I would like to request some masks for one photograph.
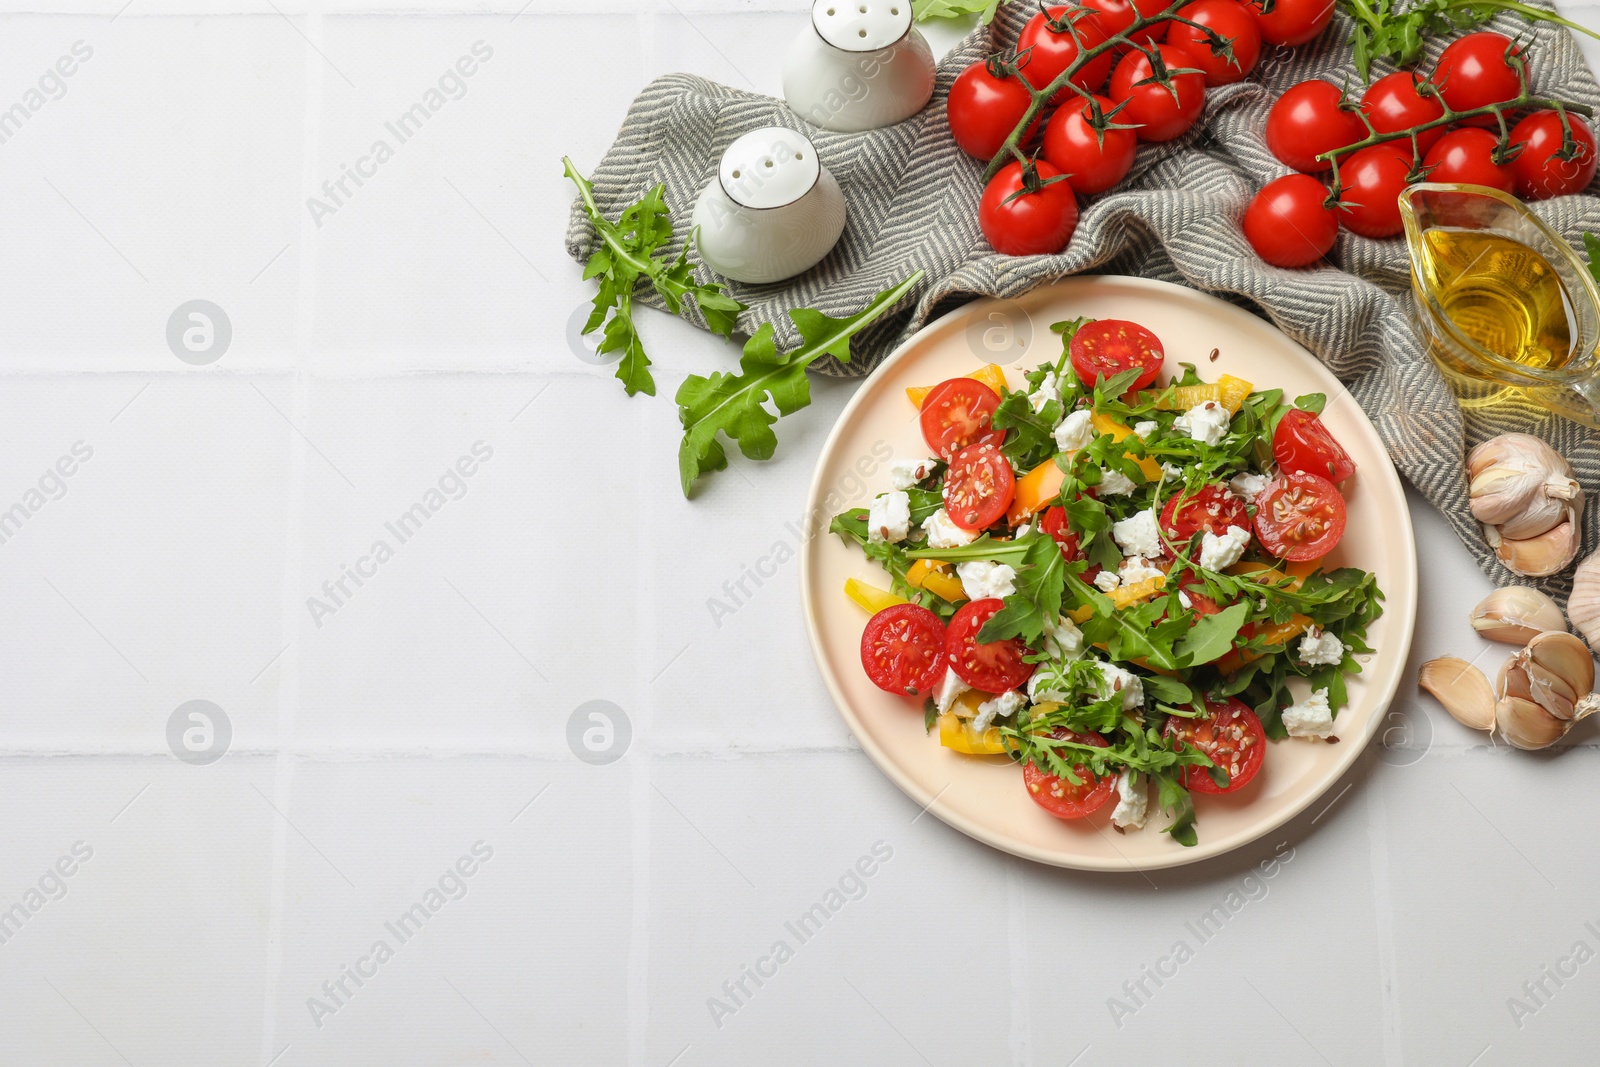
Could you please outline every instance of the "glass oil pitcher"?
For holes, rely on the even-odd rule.
[[[1433,358],[1453,384],[1465,407],[1493,404],[1512,389],[1565,418],[1600,428],[1600,294],[1587,267],[1570,246],[1511,195],[1482,186],[1421,183],[1408,188],[1398,198],[1409,249],[1417,327]]]

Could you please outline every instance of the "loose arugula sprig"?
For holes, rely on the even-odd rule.
[[[979,14],[981,23],[987,24],[993,21],[999,7],[1008,0],[915,0],[914,7],[916,21],[926,21],[938,18],[955,18],[971,14]]]
[[[1363,81],[1368,80],[1370,63],[1375,59],[1391,60],[1397,67],[1410,65],[1420,58],[1429,37],[1437,37],[1481,25],[1501,10],[1514,12],[1531,22],[1542,21],[1553,22],[1600,39],[1595,32],[1555,13],[1512,0],[1418,0],[1400,8],[1391,0],[1340,0],[1340,5],[1353,21],[1351,43],[1357,68]]]
[[[688,254],[697,237],[693,231],[676,260],[656,256],[656,252],[672,238],[672,227],[664,197],[664,185],[657,185],[641,201],[626,209],[615,223],[602,216],[593,196],[593,186],[565,156],[563,160],[566,175],[577,187],[586,212],[601,240],[585,267],[584,279],[600,279],[594,308],[581,333],[586,336],[605,325],[599,353],[623,352],[615,374],[630,397],[641,392],[653,396],[657,390],[632,313],[634,294],[641,283],[657,291],[671,312],[677,315],[686,301],[692,301],[699,307],[712,333],[731,338],[738,314],[747,306],[727,295],[719,284],[694,285]]]
[[[779,417],[788,415],[810,404],[809,380],[804,372],[811,363],[829,354],[845,363],[851,358],[850,339],[889,310],[925,276],[920,269],[901,283],[875,296],[860,313],[845,319],[834,319],[810,308],[788,312],[802,336],[802,345],[786,353],[778,353],[772,324],[766,322],[745,345],[738,374],[718,372],[708,377],[690,375],[675,394],[684,434],[679,453],[680,481],[686,498],[696,481],[708,472],[727,468],[727,457],[718,433],[737,443],[742,455],[755,460],[770,460],[778,443],[772,428]],[[776,409],[776,415],[765,406],[769,397]]]

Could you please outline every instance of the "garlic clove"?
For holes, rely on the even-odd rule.
[[[1424,663],[1418,674],[1418,685],[1437,699],[1456,720],[1472,729],[1493,730],[1495,721],[1495,697],[1487,677],[1476,667],[1456,657],[1442,657]]]
[[[1600,651],[1600,551],[1588,556],[1575,571],[1572,590],[1568,600],[1567,611],[1572,624],[1581,632],[1591,648]]]
[[[1569,518],[1538,536],[1519,540],[1500,536],[1496,527],[1488,527],[1489,540],[1501,562],[1515,573],[1531,577],[1549,576],[1563,570],[1576,555],[1580,539],[1577,524]]]
[[[1595,664],[1591,652],[1581,640],[1563,631],[1542,634],[1531,640],[1526,650],[1527,657],[1533,664],[1559,678],[1573,701],[1593,691],[1595,679]],[[1537,688],[1538,680],[1530,669],[1530,677]]]
[[[1517,749],[1532,750],[1547,748],[1565,735],[1571,724],[1569,720],[1558,719],[1534,702],[1513,697],[1508,697],[1499,701],[1496,707],[1496,724],[1502,737]]]
[[[1526,644],[1540,633],[1566,630],[1566,623],[1556,602],[1538,590],[1523,586],[1510,586],[1496,590],[1474,607],[1470,616],[1472,626],[1482,637],[1521,646]],[[1600,622],[1600,589],[1597,589],[1597,622]]]
[[[1520,653],[1507,659],[1502,665],[1497,675],[1496,690],[1497,696],[1502,699],[1512,697],[1532,701],[1533,696],[1529,679],[1527,673],[1523,667],[1523,661]]]

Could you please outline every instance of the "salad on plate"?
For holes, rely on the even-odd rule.
[[[1335,743],[1334,725],[1383,599],[1374,575],[1356,567],[1324,567],[1343,536],[1347,508],[1340,486],[1355,475],[1355,465],[1319,417],[1327,400],[1321,393],[1292,398],[1225,374],[1207,383],[1190,363],[1164,383],[1161,339],[1134,321],[1081,319],[1052,326],[1063,338],[1063,355],[1027,374],[1024,388],[1012,389],[997,365],[909,393],[928,452],[894,459],[886,491],[833,519],[830,528],[885,571],[887,587],[852,577],[844,592],[870,613],[861,638],[862,668],[878,688],[923,703],[926,727],[942,746],[967,756],[1008,758],[1020,765],[1022,787],[1044,812],[1061,819],[1080,819],[1112,804],[1111,825],[1120,832],[1142,829],[1157,814],[1179,844],[1197,843],[1195,797],[1245,792],[1268,760],[1269,738]]]

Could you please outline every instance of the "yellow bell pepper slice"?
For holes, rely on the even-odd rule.
[[[1269,645],[1286,645],[1311,627],[1314,623],[1309,617],[1296,614],[1284,623],[1269,626],[1255,635],[1264,638]],[[1259,658],[1261,654],[1246,649],[1233,651],[1216,661],[1215,665],[1222,674],[1231,674]]]
[[[1144,602],[1152,598],[1164,588],[1166,579],[1162,576],[1150,578],[1127,586],[1119,586],[1106,594],[1112,602],[1114,609],[1119,610],[1135,604]],[[1066,613],[1073,622],[1081,624],[1089,619],[1095,612],[1092,606],[1085,605],[1073,609]]]
[[[844,591],[847,596],[870,614],[874,614],[894,605],[908,603],[905,599],[887,590],[876,587],[854,578],[848,578],[844,585]]]
[[[941,561],[926,559],[919,559],[914,562],[907,572],[906,581],[913,587],[925,589],[951,603],[964,602],[967,598],[960,580],[947,571],[949,564]]]
[[[1007,512],[1008,520],[1014,527],[1044,508],[1059,495],[1064,479],[1064,473],[1052,458],[1034,468],[1016,481],[1013,500]]]
[[[987,364],[977,370],[964,376],[986,385],[998,395],[1002,395],[1008,385],[1002,368],[994,364]],[[910,387],[906,389],[906,394],[915,407],[920,408],[926,396],[931,391],[931,387]]]
[[[1114,441],[1119,443],[1133,434],[1131,429],[1108,415],[1097,413],[1091,417],[1091,422],[1098,435],[1111,435]],[[1146,479],[1153,482],[1160,480],[1162,473],[1160,465],[1151,457],[1136,457],[1129,454],[1128,458],[1134,461],[1140,468]]]
[[[1252,383],[1224,373],[1216,383],[1177,387],[1166,390],[1147,390],[1140,398],[1146,401],[1155,400],[1157,409],[1184,411],[1209,401],[1221,403],[1231,414],[1236,414],[1254,388]]]
[[[999,729],[992,726],[980,732],[972,728],[971,721],[960,718],[952,711],[943,713],[937,719],[941,745],[954,751],[972,755],[1002,755],[1006,750]]]

